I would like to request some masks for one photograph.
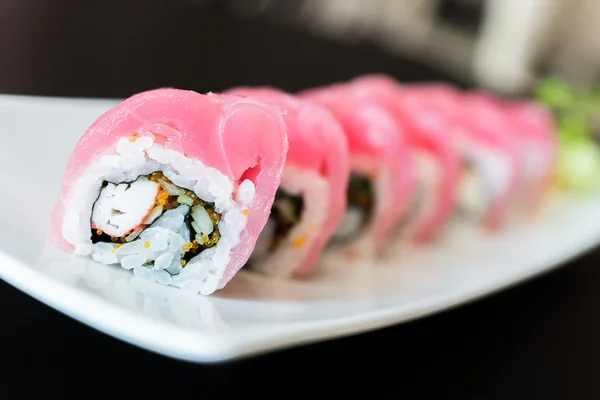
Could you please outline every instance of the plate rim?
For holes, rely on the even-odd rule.
[[[267,331],[260,329],[244,329],[243,335],[232,332],[213,334],[200,331],[187,331],[160,321],[152,320],[127,309],[121,308],[91,294],[77,290],[47,276],[0,250],[0,278],[23,293],[67,316],[91,328],[130,344],[161,355],[188,362],[212,364],[237,360],[292,347],[350,336],[393,326],[441,313],[482,299],[555,270],[571,261],[592,251],[599,245],[600,231],[599,225],[595,232],[550,265],[540,262],[502,280],[495,279],[491,284],[481,285],[474,289],[462,290],[460,296],[436,295],[411,303],[411,312],[402,311],[406,305],[339,318],[316,321],[289,322],[282,326],[275,326]],[[179,340],[163,346],[155,337],[162,334],[174,335]],[[124,317],[136,320],[135,324],[119,324]],[[146,326],[151,334],[140,335],[140,326]],[[81,300],[77,302],[69,301],[74,296]],[[59,295],[53,294],[58,288],[63,292]],[[115,311],[120,317],[115,319]]]

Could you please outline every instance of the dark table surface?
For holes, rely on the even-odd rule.
[[[102,394],[117,398],[119,394],[172,396],[185,395],[194,398],[237,398],[244,396],[289,397],[322,393],[362,395],[371,392],[373,397],[463,399],[598,399],[600,316],[600,251],[594,251],[549,274],[471,304],[428,318],[366,334],[301,347],[236,362],[210,366],[194,365],[158,356],[114,339],[66,317],[0,281],[0,399],[27,398],[35,394],[86,397]],[[181,1],[165,2],[99,2],[7,0],[0,3],[0,92],[64,96],[121,97],[143,90],[165,85],[214,92],[235,85],[273,85],[292,91],[348,78],[366,72],[386,72],[406,81],[447,79],[431,68],[386,55],[370,44],[340,45],[287,27],[232,18],[217,5],[200,7],[201,2]]]

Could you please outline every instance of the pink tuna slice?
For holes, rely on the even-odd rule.
[[[248,222],[240,238],[240,242],[231,252],[231,258],[219,283],[220,290],[248,260],[256,241],[267,220],[281,177],[288,147],[285,124],[281,111],[272,105],[255,100],[231,95],[201,94],[191,91],[166,88],[139,93],[125,100],[99,117],[80,138],[73,151],[62,179],[61,197],[54,210],[52,223],[55,241],[64,249],[72,249],[71,245],[57,235],[61,230],[65,202],[69,197],[74,182],[86,169],[96,157],[113,150],[119,138],[135,135],[141,136],[153,134],[157,142],[188,157],[198,159],[207,166],[215,168],[237,184],[248,178],[255,184],[255,197],[248,210]]]
[[[387,238],[406,211],[414,185],[414,177],[409,154],[402,129],[396,122],[387,104],[379,99],[362,92],[347,84],[337,84],[300,93],[300,97],[326,105],[339,120],[343,127],[348,141],[351,159],[355,157],[369,159],[376,169],[380,167],[388,169],[391,174],[387,189],[386,199],[378,199],[388,207],[373,215],[370,228],[369,243],[363,243],[361,249],[354,249],[363,255],[383,251]]]
[[[379,74],[373,74],[359,77],[355,79],[353,84],[368,87],[372,94],[394,105],[394,117],[398,125],[402,127],[405,132],[410,151],[419,151],[430,155],[438,165],[441,174],[436,198],[432,200],[434,205],[428,214],[414,230],[412,238],[416,243],[427,243],[435,239],[442,228],[451,216],[456,206],[456,189],[459,182],[459,157],[450,140],[450,133],[452,129],[451,121],[447,117],[425,103],[420,96],[415,96],[409,86],[401,85],[392,78]]]
[[[305,258],[296,260],[293,270],[295,276],[304,276],[311,272],[315,266],[321,253],[344,216],[347,201],[346,190],[349,181],[350,165],[348,146],[343,129],[335,118],[326,108],[310,102],[302,100],[292,95],[271,87],[259,87],[255,88],[242,87],[231,89],[228,93],[244,95],[266,102],[272,103],[286,111],[284,118],[287,128],[289,147],[285,166],[293,166],[306,170],[312,170],[318,173],[328,182],[330,191],[327,207],[327,218],[323,224],[315,229],[317,233]]]
[[[517,182],[520,165],[518,145],[508,126],[509,121],[505,118],[489,96],[476,92],[463,94],[457,89],[447,84],[439,83],[431,83],[412,86],[410,90],[418,95],[439,113],[444,115],[450,120],[454,127],[452,132],[463,134],[470,140],[501,154],[508,164],[509,182],[504,192],[493,200],[489,210],[483,222],[486,227],[491,230],[496,230],[501,227],[517,193]]]
[[[533,144],[537,153],[540,155],[539,175],[534,177],[533,187],[526,188],[527,194],[524,206],[529,210],[534,210],[540,203],[551,182],[557,157],[558,146],[555,132],[556,132],[555,122],[551,113],[542,106],[531,101],[521,100],[510,102],[502,102],[501,105],[508,114],[519,141],[526,141]]]

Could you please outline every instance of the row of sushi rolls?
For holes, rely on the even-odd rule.
[[[319,268],[324,252],[335,251],[352,260],[377,260],[388,246],[403,242],[421,246],[436,246],[453,220],[465,221],[492,235],[535,212],[551,190],[591,192],[600,186],[600,154],[592,133],[593,110],[598,109],[597,94],[550,79],[541,83],[533,96],[510,100],[479,89],[462,89],[445,82],[403,83],[383,74],[366,74],[346,81],[291,94],[272,87],[238,87],[219,93],[202,94],[189,90],[162,88],[133,95],[105,112],[89,127],[76,144],[62,178],[61,194],[52,214],[53,243],[72,254],[129,270],[136,276],[203,295],[222,289],[240,269],[275,278],[298,279],[309,275]]]

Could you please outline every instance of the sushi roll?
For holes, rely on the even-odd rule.
[[[401,225],[401,221],[410,217],[410,213],[416,209],[415,203],[418,186],[416,163],[408,133],[396,110],[398,105],[395,93],[391,95],[386,87],[387,78],[377,75],[367,75],[355,79],[347,83],[348,89],[355,98],[359,98],[363,101],[373,103],[386,110],[388,114],[395,122],[395,132],[397,136],[396,161],[401,172],[396,177],[397,183],[394,203],[397,205],[390,211],[394,213],[390,218],[395,224],[394,229]]]
[[[450,222],[457,203],[457,188],[459,184],[460,172],[460,157],[451,140],[452,121],[444,114],[438,112],[435,107],[430,106],[421,96],[402,88],[399,94],[399,113],[408,133],[415,157],[419,185],[415,201],[417,205],[416,210],[409,218],[403,228],[403,234],[419,244],[427,244],[436,240],[444,233]]]
[[[332,114],[325,108],[273,88],[244,88],[233,88],[227,92],[250,97],[273,104],[285,110],[284,118],[287,128],[289,147],[281,183],[277,191],[269,219],[258,240],[256,248],[250,258],[249,267],[253,270],[272,276],[284,277],[306,275],[316,266],[319,256],[342,220],[346,209],[346,188],[349,180],[350,164],[347,140],[341,126]]]
[[[347,255],[358,258],[368,258],[381,254],[394,227],[406,211],[408,204],[411,170],[403,148],[402,133],[388,108],[384,103],[353,88],[345,82],[311,90],[300,93],[299,97],[327,106],[341,123],[348,141],[350,156],[350,176],[347,188],[347,208],[343,218],[331,240],[331,247],[342,248]]]
[[[557,160],[558,145],[555,132],[556,128],[553,116],[547,109],[532,101],[520,100],[521,101],[503,102],[502,106],[508,114],[508,119],[512,125],[512,129],[516,136],[519,143],[519,152],[523,165],[523,178],[518,189],[519,205],[529,212],[537,209],[551,185]]]
[[[351,84],[361,88],[393,105],[393,116],[397,125],[403,130],[412,156],[411,160],[416,178],[416,188],[410,192],[412,196],[408,210],[397,229],[400,236],[421,244],[429,243],[437,238],[448,224],[455,208],[460,168],[458,153],[452,144],[449,133],[452,128],[451,120],[428,102],[428,96],[423,96],[408,85],[402,85],[392,78],[384,75],[374,74],[356,77]]]
[[[202,95],[194,92],[174,89],[158,89],[134,95],[107,111],[94,122],[75,145],[62,179],[61,195],[53,213],[53,239],[60,247],[77,255],[90,256],[97,262],[118,265],[152,281],[207,295],[224,286],[248,260],[258,237],[266,223],[280,182],[288,147],[285,124],[280,108],[252,99],[223,95]]]
[[[477,92],[463,93],[448,84],[432,83],[412,86],[410,90],[436,112],[446,117],[452,123],[448,133],[460,157],[460,174],[457,189],[456,211],[454,215],[461,219],[481,222],[485,228],[493,231],[498,229],[505,223],[515,199],[520,167],[518,145],[510,129],[509,122],[497,106],[490,101],[490,97]]]
[[[514,122],[501,103],[496,97],[486,92],[476,91],[465,94],[461,103],[465,113],[465,125],[480,136],[486,137],[487,142],[494,143],[496,150],[496,174],[491,174],[487,177],[491,193],[496,195],[497,201],[496,213],[488,218],[488,227],[497,229],[516,218],[520,212],[519,197],[519,188],[523,186],[525,175],[525,161],[521,148],[523,144],[516,133]],[[493,154],[489,154],[485,160],[489,164],[493,159]],[[468,118],[469,115],[477,117]]]

